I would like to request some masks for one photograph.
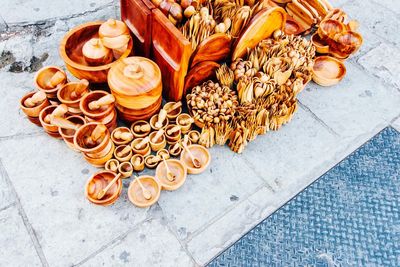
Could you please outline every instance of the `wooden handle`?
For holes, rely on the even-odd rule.
[[[114,133],[114,137],[118,139],[125,140],[123,141],[128,141],[133,139],[133,137],[132,133],[128,132],[117,131]]]
[[[143,186],[145,185],[143,185],[138,177],[134,176],[142,190],[144,198],[148,200],[151,199],[152,196],[151,191],[150,191]]]
[[[194,121],[194,119],[190,117],[191,118],[183,119],[179,120],[179,123],[182,125],[188,125],[193,123]]]
[[[117,153],[118,158],[119,157],[122,157],[128,154],[131,150],[130,146],[125,146],[122,150]]]
[[[179,149],[180,145],[180,143],[178,142],[171,148],[171,152],[174,153]]]
[[[46,98],[46,94],[42,91],[37,91],[37,92],[32,95],[32,96],[28,98],[24,101],[24,105],[27,107],[33,107],[44,101]]]
[[[136,149],[140,149],[149,142],[149,138],[148,136],[144,138],[137,144],[135,146]]]
[[[111,94],[107,94],[109,95],[106,95],[97,100],[90,102],[89,105],[88,104],[90,110],[94,110],[98,109],[102,106],[111,104],[115,102],[115,97]]]
[[[76,124],[68,120],[61,117],[57,117],[53,116],[52,118],[51,116],[51,124],[59,127],[65,129],[76,130],[81,126],[80,124]]]
[[[114,160],[113,160],[109,163],[110,167],[109,165],[110,170],[116,172],[118,169],[118,167]]]
[[[162,135],[164,134],[164,130],[162,129],[160,129],[156,134],[152,140],[153,143],[157,143],[157,142]]]
[[[97,141],[99,139],[104,135],[107,130],[107,127],[105,125],[101,124],[100,124],[96,126],[94,130],[93,130],[91,135],[91,139],[93,139],[93,141]]]
[[[163,126],[163,123],[166,118],[167,114],[167,112],[163,109],[161,109],[159,113],[157,122],[155,123],[155,127],[160,128]]]
[[[151,126],[148,124],[144,124],[142,125],[137,125],[134,127],[134,131],[137,132],[147,132],[151,130]]]
[[[142,68],[139,64],[135,63],[134,63],[126,66],[123,71],[124,76],[125,76],[132,79],[139,79],[143,77],[144,75],[143,69]]]
[[[169,113],[174,110],[182,106],[182,102],[180,101],[178,102],[177,102],[173,105],[166,109],[167,113]]]
[[[98,193],[97,198],[98,199],[99,199],[103,198],[106,193],[116,181],[120,178],[121,174],[120,172],[119,174],[117,174],[109,184],[102,190]]]
[[[56,107],[51,114],[46,115],[46,118],[45,116],[44,120],[46,123],[51,123],[52,118],[55,117],[62,117],[68,112],[68,108],[65,104],[61,104]]]
[[[65,74],[61,71],[57,71],[50,79],[47,84],[48,87],[53,88],[57,86],[59,84],[65,80]]]
[[[148,163],[153,164],[153,163],[157,163],[157,162],[161,161],[161,157],[159,156],[155,156],[151,158],[148,160]]]
[[[166,134],[171,135],[177,132],[181,129],[181,126],[177,125],[173,127],[166,132],[168,133]]]

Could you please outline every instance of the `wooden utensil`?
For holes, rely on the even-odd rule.
[[[59,127],[65,129],[75,130],[75,131],[82,125],[80,124],[76,124],[68,120],[61,117],[51,117],[51,124]]]
[[[37,105],[46,99],[46,94],[42,91],[37,91],[37,92],[32,95],[32,96],[28,98],[24,101],[24,105],[29,108],[33,107]]]
[[[75,90],[71,92],[70,98],[72,99],[76,99],[80,97],[87,89],[89,85],[89,84],[88,80],[84,79],[81,79],[77,85],[76,84]]]
[[[152,197],[151,191],[150,191],[143,186],[145,185],[143,185],[138,177],[134,175],[135,178],[142,190],[144,198],[147,200],[150,200]]]
[[[88,104],[90,110],[94,110],[98,109],[102,106],[111,104],[115,102],[115,98],[112,94],[108,94],[104,96],[97,100],[93,101]]]
[[[137,144],[135,146],[136,149],[140,149],[149,142],[149,138],[148,136],[144,138]]]
[[[172,182],[173,181],[174,181],[176,177],[171,171],[169,167],[165,158],[166,157],[162,157],[162,159],[165,165],[166,171],[167,179]]]
[[[182,143],[183,148],[186,150],[195,168],[200,168],[201,166],[201,164],[198,158],[195,157],[188,148],[186,144],[188,140],[188,136],[186,135],[185,134],[184,141]]]
[[[122,157],[126,155],[131,151],[131,147],[128,145],[126,145],[121,151],[117,152],[117,155],[118,157]]]
[[[65,79],[65,73],[61,71],[57,71],[48,81],[46,84],[47,87],[49,88],[53,88],[57,86],[58,84],[62,83]]]
[[[90,136],[92,140],[96,141],[101,138],[104,134],[106,132],[107,128],[106,126],[102,124],[98,124],[94,129],[92,132],[91,136]]]
[[[120,172],[119,174],[117,174],[109,184],[97,194],[97,199],[102,199],[106,193],[116,181],[120,178],[121,174]]]
[[[157,143],[160,137],[164,134],[164,130],[162,129],[160,129],[156,134],[152,140],[153,143]]]
[[[166,118],[167,114],[167,111],[163,109],[161,109],[159,113],[157,122],[155,123],[155,127],[160,128],[163,126],[163,123]]]
[[[180,101],[178,102],[177,102],[171,106],[167,108],[165,108],[166,112],[169,113],[175,110],[176,109],[177,109],[182,106],[182,102]]]
[[[51,119],[55,117],[61,117],[65,115],[68,111],[68,107],[64,104],[60,104],[62,105],[59,105],[54,109],[52,113],[45,116],[44,121],[47,123],[51,123]]]
[[[120,139],[125,141],[132,140],[133,138],[133,137],[132,133],[128,132],[117,131],[114,133],[114,137],[118,139]]]

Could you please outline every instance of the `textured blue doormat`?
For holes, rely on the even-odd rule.
[[[254,228],[210,263],[210,266],[396,266],[400,266],[400,133],[392,128],[386,128],[356,151],[321,177],[315,182],[281,208]]]

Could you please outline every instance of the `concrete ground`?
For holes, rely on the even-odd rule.
[[[126,264],[130,266],[192,266],[203,265],[362,144],[389,124],[400,131],[400,79],[398,73],[400,62],[400,19],[400,2],[392,0],[347,0],[330,1],[336,6],[343,7],[352,18],[359,20],[365,43],[359,53],[346,62],[347,76],[339,85],[325,89],[312,83],[300,94],[300,107],[292,122],[277,132],[271,132],[251,143],[242,155],[233,154],[226,146],[211,149],[213,160],[207,172],[200,175],[189,176],[184,186],[176,192],[163,192],[158,204],[148,209],[135,208],[127,199],[126,187],[116,204],[106,208],[93,205],[86,200],[83,192],[85,182],[96,169],[87,164],[80,155],[69,150],[62,141],[52,139],[39,128],[31,124],[19,109],[19,100],[23,94],[34,89],[33,80],[35,72],[44,65],[64,65],[58,54],[58,45],[63,35],[72,27],[84,22],[119,16],[119,2],[110,0],[87,1],[33,0],[8,0],[0,6],[0,115],[0,266],[117,266]]]

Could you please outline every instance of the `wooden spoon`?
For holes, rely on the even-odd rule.
[[[150,191],[143,186],[145,185],[143,185],[138,177],[134,175],[135,178],[142,190],[144,198],[147,200],[150,200],[152,197],[151,191]]]
[[[187,142],[187,140],[184,140],[182,143],[183,147],[187,152],[195,168],[200,168],[201,166],[201,164],[198,158],[195,157],[188,148],[186,144]],[[187,135],[185,135],[185,139],[187,139]]]
[[[165,157],[162,157],[162,159],[165,165],[167,177],[168,180],[172,182],[174,181],[176,177],[171,171],[168,165],[166,159],[165,161]]]
[[[99,201],[102,197],[103,198],[106,193],[116,181],[120,178],[121,174],[122,173],[117,174],[109,184],[97,194],[97,199],[99,199]]]

